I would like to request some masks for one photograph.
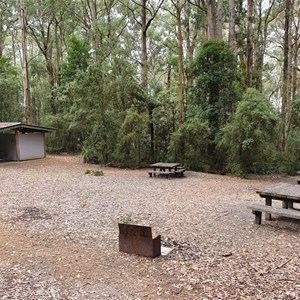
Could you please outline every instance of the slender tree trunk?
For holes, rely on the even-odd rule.
[[[198,33],[194,32],[194,36],[192,37],[193,33],[191,29],[191,9],[190,0],[184,5],[185,23],[185,30],[186,38],[185,36],[186,44],[186,52],[187,60],[186,58],[187,63],[186,74],[186,89],[188,93],[189,89],[193,86],[193,76],[191,68],[191,64],[193,60],[194,56],[194,48],[195,50],[194,39],[196,38],[197,34]]]
[[[4,40],[3,27],[3,23],[2,16],[0,16],[0,57],[2,57],[4,48]]]
[[[256,71],[257,76],[256,76],[254,84],[255,88],[261,92],[262,92],[262,74],[263,66],[264,46],[265,42],[264,39],[263,30],[262,9],[262,1],[258,1],[257,6],[257,15],[256,28],[257,26],[256,35],[256,41],[257,39],[256,46],[254,52],[255,61],[254,62],[254,68]],[[267,26],[266,23],[265,26]]]
[[[141,85],[145,93],[146,97],[148,97],[148,69],[147,38],[147,31],[148,27],[147,20],[147,0],[141,0]],[[154,141],[154,133],[153,112],[153,108],[151,104],[149,104],[148,107],[149,122],[150,142],[150,161],[153,162],[154,160],[154,146],[155,148]]]
[[[183,59],[184,61],[183,52],[183,42],[182,29],[181,12],[183,7],[181,1],[182,0],[177,0],[176,12],[177,14],[177,25],[178,45],[178,95],[179,115],[179,119],[180,123],[184,123],[184,96],[183,75],[183,71],[184,73],[183,66]]]
[[[147,94],[148,84],[148,65],[147,44],[147,0],[141,0],[141,51],[141,84]]]
[[[297,84],[298,80],[297,75],[299,70],[298,69],[298,61],[299,63],[298,55],[300,48],[300,37],[299,33],[300,25],[300,20],[298,17],[296,21],[295,19],[295,27],[294,42],[292,46],[293,54],[292,73],[292,93],[291,100],[293,104],[296,99],[297,88]]]
[[[93,34],[93,39],[92,37],[93,42],[93,46],[95,53],[95,59],[97,63],[100,59],[99,50],[99,36],[97,22],[98,15],[97,14],[97,0],[90,0],[91,18]]]
[[[229,35],[228,40],[230,47],[234,54],[235,52],[236,54],[236,40],[235,23],[236,19],[235,4],[235,0],[229,0]]]
[[[222,40],[223,36],[223,31],[224,15],[223,4],[223,0],[218,0],[217,6],[216,23],[216,39],[218,40]]]
[[[62,38],[60,35],[60,22],[57,20],[55,20],[55,35],[56,53],[56,74],[59,74],[61,69],[61,66],[63,58],[63,43]],[[56,79],[58,86],[60,83],[59,76],[56,77],[58,77],[57,80]]]
[[[216,39],[216,28],[215,9],[215,1],[213,0],[207,0],[207,37],[209,40],[213,40]]]
[[[253,59],[253,17],[254,5],[253,0],[248,0],[248,4],[247,23],[247,35],[246,56],[246,84],[247,88],[252,87],[252,79]]]
[[[282,98],[281,115],[282,113],[281,122],[281,126],[279,136],[279,143],[278,147],[281,152],[285,151],[286,147],[286,143],[288,135],[290,119],[291,89],[291,29],[291,20],[293,8],[293,0],[286,0],[285,15],[285,23],[284,27],[285,31],[284,38],[284,52],[283,73]]]
[[[32,108],[31,101],[30,87],[29,76],[28,68],[27,47],[27,29],[25,11],[25,7],[24,0],[20,0],[20,18],[21,30],[22,50],[23,66],[22,71],[23,69],[23,86],[24,100],[25,114],[26,122],[30,124],[34,123]]]
[[[16,46],[15,48],[16,42],[16,35],[15,30],[13,27],[11,34],[11,45],[12,49],[13,63],[15,67],[17,65],[16,54]]]

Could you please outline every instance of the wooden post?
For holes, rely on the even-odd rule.
[[[43,133],[43,139],[44,153],[44,159],[46,156],[46,141],[45,134],[43,131],[42,135]]]
[[[262,213],[263,212],[257,211],[253,211],[253,212],[255,215],[255,219],[254,223],[260,225],[261,225]]]
[[[16,160],[19,161],[20,159],[20,148],[19,135],[19,131],[17,130],[15,130],[15,139],[16,155]]]
[[[264,198],[267,200],[265,201],[267,206],[272,206],[272,198],[268,197]],[[265,220],[271,220],[271,214],[269,213],[265,213]]]

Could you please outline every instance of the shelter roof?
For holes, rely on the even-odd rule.
[[[2,133],[5,131],[13,130],[17,130],[23,133],[28,132],[51,132],[56,130],[55,128],[42,126],[38,125],[28,124],[20,122],[0,122],[0,133]]]

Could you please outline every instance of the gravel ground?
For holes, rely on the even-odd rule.
[[[49,156],[45,159],[21,162],[0,164],[0,299],[9,299],[156,299],[300,299],[300,257],[299,253],[300,223],[293,220],[281,219],[265,222],[260,226],[253,224],[254,217],[246,206],[253,202],[263,202],[255,191],[276,182],[295,182],[295,178],[283,177],[258,177],[251,180],[187,171],[185,178],[150,178],[145,170],[130,170],[106,168],[81,163],[77,156]],[[169,255],[151,259],[118,252],[118,222],[125,221],[152,226],[154,236],[158,234],[162,235],[162,244],[175,248]],[[103,170],[104,176],[85,175],[86,169]]]

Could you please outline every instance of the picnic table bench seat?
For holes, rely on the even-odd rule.
[[[292,209],[282,208],[271,206],[260,204],[252,204],[247,207],[252,210],[253,214],[255,214],[255,219],[254,223],[260,225],[261,223],[262,216],[262,212],[268,213],[269,214],[273,214],[289,218],[298,219],[300,220],[300,211],[299,211]]]
[[[152,170],[148,172],[150,177],[158,175],[164,175],[168,178],[171,174],[171,172],[169,171],[162,171],[156,170]]]
[[[173,175],[181,177],[183,177],[186,170],[185,168],[178,168],[178,169],[172,172],[173,171],[165,170],[152,170],[148,171],[148,173],[150,177],[158,175],[162,175],[167,177],[168,179],[169,177],[169,176]]]
[[[183,177],[184,173],[186,170],[184,167],[180,167],[176,169],[178,170],[175,171],[175,174],[180,176]]]

